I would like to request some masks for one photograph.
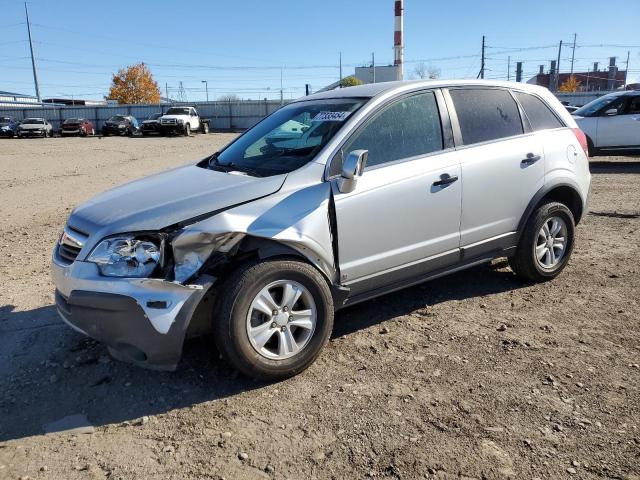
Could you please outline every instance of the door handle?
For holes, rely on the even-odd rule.
[[[458,180],[458,176],[452,176],[448,174],[443,174],[440,176],[440,180],[433,182],[433,186],[439,187],[440,186],[445,186],[455,182]]]
[[[532,153],[528,153],[526,157],[526,158],[521,161],[521,164],[526,165],[530,165],[535,163],[541,159],[541,155],[536,155]]]

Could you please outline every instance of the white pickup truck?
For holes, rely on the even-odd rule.
[[[173,134],[182,134],[187,136],[194,132],[209,133],[209,120],[200,117],[197,111],[194,107],[172,107],[158,119],[160,132],[162,135]]]

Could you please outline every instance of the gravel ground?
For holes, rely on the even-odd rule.
[[[117,138],[6,140],[0,146],[0,478],[67,479],[370,478],[640,478],[640,263],[640,159],[599,158],[593,166],[593,194],[589,213],[578,228],[577,246],[567,270],[553,282],[532,286],[519,283],[503,262],[476,268],[338,312],[333,338],[317,362],[305,373],[279,384],[263,385],[239,376],[215,354],[209,337],[189,342],[177,373],[145,371],[110,359],[105,348],[67,328],[55,314],[49,270],[50,252],[72,207],[110,186],[203,157],[234,137],[230,133],[186,138]]]

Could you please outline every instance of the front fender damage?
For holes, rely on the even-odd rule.
[[[318,268],[332,283],[336,281],[336,273],[329,219],[330,185],[327,183],[313,185],[293,191],[283,192],[227,210],[197,223],[188,226],[171,241],[175,265],[174,270],[176,281],[182,283],[187,281],[199,272],[213,253],[229,253],[246,237],[276,241],[293,249]]]

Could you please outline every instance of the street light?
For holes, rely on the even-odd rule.
[[[205,84],[206,96],[206,101],[209,102],[208,89],[208,84],[207,80],[202,80],[201,82]]]

